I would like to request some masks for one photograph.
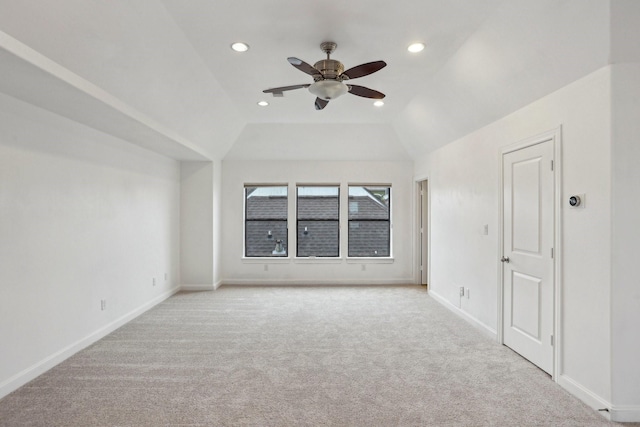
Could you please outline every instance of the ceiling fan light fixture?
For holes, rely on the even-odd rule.
[[[308,89],[311,93],[321,99],[328,101],[335,99],[347,93],[348,89],[346,85],[340,81],[334,80],[320,80],[310,85]]]
[[[265,107],[269,105],[270,104],[266,101],[262,100],[262,101],[257,102],[257,105],[261,107]]]
[[[237,52],[245,52],[249,50],[249,45],[245,43],[241,42],[236,42],[231,45],[232,50],[236,51]]]
[[[313,66],[297,57],[288,57],[287,61],[298,70],[313,77],[314,84],[301,84],[265,89],[262,93],[271,93],[275,97],[282,97],[285,91],[307,88],[316,98],[313,104],[316,110],[322,110],[333,100],[347,93],[360,97],[378,100],[385,98],[385,94],[363,86],[343,82],[373,74],[388,65],[382,60],[365,63],[350,68],[345,71],[344,66],[341,62],[330,58],[330,54],[337,48],[336,42],[323,42],[320,49],[327,54],[327,58],[316,62]]]
[[[380,107],[384,106],[384,102],[380,100],[378,100],[373,103],[373,105],[376,107]]]
[[[425,49],[425,44],[420,42],[416,43],[414,43],[408,46],[407,50],[412,53],[416,53],[420,52]]]

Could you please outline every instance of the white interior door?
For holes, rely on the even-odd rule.
[[[548,141],[503,154],[503,259],[503,340],[505,344],[547,372],[552,374],[553,364],[554,288],[554,264],[553,255],[554,233],[554,201],[553,140]]]

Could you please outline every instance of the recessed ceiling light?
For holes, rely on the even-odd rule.
[[[414,43],[410,45],[409,45],[407,49],[409,52],[413,53],[417,53],[423,50],[425,47],[424,43]]]
[[[269,105],[269,103],[268,102],[263,100],[263,101],[256,102],[258,103],[256,104],[262,107],[265,107]]]
[[[239,52],[245,52],[249,49],[249,45],[245,43],[241,42],[236,42],[231,45],[231,47],[234,51]]]
[[[378,100],[373,103],[373,105],[376,107],[380,107],[384,106],[384,102],[380,100]]]

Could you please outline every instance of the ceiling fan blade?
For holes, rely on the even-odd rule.
[[[375,61],[368,63],[362,64],[351,68],[343,72],[341,75],[347,77],[351,79],[362,77],[373,73],[378,71],[383,68],[387,65],[384,61]]]
[[[329,102],[329,101],[321,99],[322,98],[316,98],[315,102],[315,106],[316,110],[321,110],[325,108],[325,107]]]
[[[376,99],[383,99],[386,95],[373,89],[371,89],[361,86],[355,85],[348,85],[349,93],[359,96],[367,98]]]
[[[310,84],[298,84],[300,85],[296,85],[281,87],[263,90],[263,93],[265,93],[282,94],[282,92],[292,90],[303,88],[306,88],[310,86]]]
[[[293,57],[286,58],[289,63],[301,71],[310,75],[315,76],[321,75],[320,71],[315,68],[309,64],[297,58]]]

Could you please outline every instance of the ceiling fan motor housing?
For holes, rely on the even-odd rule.
[[[322,75],[325,79],[337,79],[344,71],[344,65],[339,61],[331,59],[325,59],[319,61],[314,64],[314,68],[320,71]]]

